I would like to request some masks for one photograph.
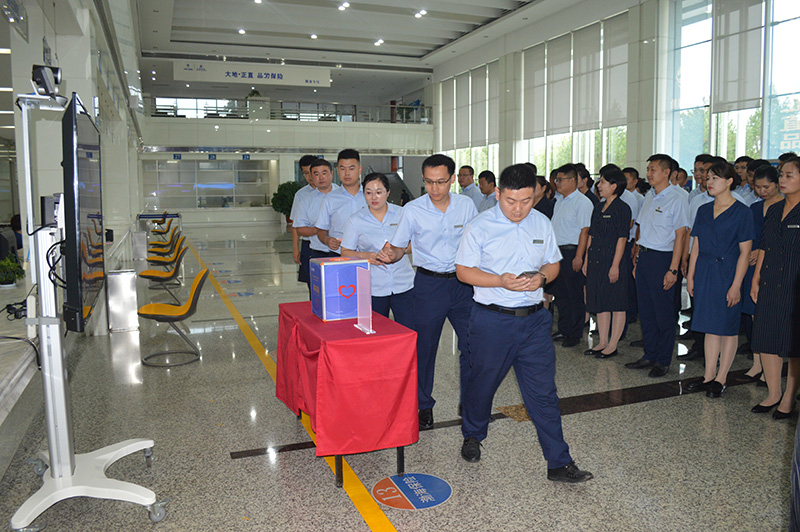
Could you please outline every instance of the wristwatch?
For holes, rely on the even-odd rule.
[[[667,271],[670,273],[671,273],[676,276],[678,275],[678,270],[676,269],[673,270],[671,269]]]
[[[542,285],[548,284],[547,283],[547,278],[545,274],[540,271],[537,271],[536,274],[540,275],[543,279]]]

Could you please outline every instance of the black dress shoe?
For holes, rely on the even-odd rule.
[[[794,413],[794,404],[791,411],[787,413],[782,411],[778,408],[775,409],[772,414],[773,419],[777,420],[781,420],[790,418]]]
[[[764,388],[768,387],[768,386],[765,380],[761,379],[759,379],[756,385],[758,386],[756,387],[764,387]]]
[[[655,361],[646,359],[644,357],[634,362],[625,363],[625,367],[631,369],[642,369],[649,368],[655,365]]]
[[[677,359],[682,361],[686,361],[704,358],[704,353],[702,350],[691,348],[693,349],[689,349],[687,353],[677,355]]]
[[[637,340],[631,341],[629,345],[632,347],[644,347],[644,344],[643,339],[639,339],[641,340]]]
[[[685,390],[689,393],[704,391],[708,390],[711,385],[712,381],[703,381],[702,379],[692,382],[686,385]]]
[[[602,351],[603,350],[599,350],[589,349],[585,351],[584,350],[584,355],[587,356],[593,356],[597,357]]]
[[[559,332],[557,332],[552,335],[552,339],[555,341],[557,341],[565,339],[566,337],[563,333]]]
[[[669,366],[665,366],[659,363],[655,363],[655,364],[652,368],[648,374],[649,377],[662,377],[668,372]]]
[[[770,411],[779,404],[782,398],[775,403],[771,405],[764,405],[758,404],[751,408],[751,412],[756,413],[766,413]]]
[[[612,357],[617,355],[618,354],[618,350],[616,349],[612,352],[607,354],[602,352],[602,351],[598,352],[595,356],[595,358],[602,359],[604,359]]]
[[[429,430],[433,428],[434,423],[432,411],[432,408],[427,408],[419,411],[419,430]]]
[[[584,482],[593,478],[592,473],[580,470],[574,462],[574,460],[565,466],[553,469],[548,469],[548,473],[547,476],[548,480],[559,482],[574,483]]]
[[[710,385],[706,392],[706,396],[710,398],[719,398],[724,394],[727,389],[727,385],[714,380]]]
[[[748,383],[752,383],[760,380],[760,378],[763,373],[763,370],[755,375],[749,375],[745,374],[740,377],[737,379],[739,382]]]
[[[462,458],[468,462],[474,463],[480,461],[481,451],[479,441],[473,437],[469,437],[464,439],[461,451]]]
[[[561,345],[566,348],[574,347],[580,343],[580,338],[570,337],[566,337],[563,341]]]

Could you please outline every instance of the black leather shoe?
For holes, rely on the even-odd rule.
[[[464,439],[461,451],[462,458],[468,462],[474,463],[480,461],[481,451],[479,441],[473,437],[469,437]]]
[[[756,386],[759,387],[767,388],[768,386],[765,380],[759,378],[758,382],[757,382]]]
[[[429,430],[433,428],[434,423],[432,411],[432,408],[427,408],[419,411],[419,430]]]
[[[751,376],[751,375],[744,374],[736,380],[740,381],[738,382],[747,383],[753,383],[760,380],[762,373],[763,375],[763,369],[762,371],[756,374]]]
[[[462,417],[463,407],[462,409],[462,404],[463,403],[459,402],[457,410],[457,413],[458,417]]]
[[[659,363],[655,363],[655,364],[652,368],[648,374],[649,377],[662,377],[668,372],[669,366],[664,366]]]
[[[598,355],[603,351],[601,350],[587,349],[589,350],[584,351],[584,355],[587,356],[593,356],[598,357]]]
[[[649,368],[655,365],[655,361],[642,358],[634,362],[625,363],[625,367],[631,369],[642,369]]]
[[[701,379],[700,380],[691,382],[692,383],[687,384],[685,388],[686,392],[691,393],[697,392],[706,391],[710,388],[712,381],[708,381],[706,382]]]
[[[782,411],[778,408],[775,409],[772,414],[773,419],[778,420],[780,420],[787,419],[793,416],[794,412],[794,404],[791,411],[787,413]]]
[[[604,359],[612,357],[617,355],[618,354],[618,350],[616,349],[612,352],[607,354],[602,352],[602,351],[598,352],[595,354],[595,358],[602,359]]]
[[[633,347],[644,347],[644,343],[643,340],[635,340],[630,342],[630,346]]]
[[[566,348],[574,347],[580,343],[580,338],[570,337],[565,337],[561,345]]]
[[[548,480],[559,482],[574,483],[584,482],[593,478],[592,473],[580,470],[573,461],[562,467],[554,469],[548,469],[548,473],[547,476]]]
[[[677,355],[677,359],[682,361],[686,361],[704,358],[704,353],[702,350],[691,348],[693,349],[689,349],[687,353]]]
[[[552,339],[555,341],[557,341],[562,340],[566,338],[566,336],[560,332],[557,332],[552,335]]]
[[[781,398],[775,403],[771,405],[764,405],[758,404],[751,408],[751,412],[756,413],[766,413],[770,411],[775,407],[780,404]]]
[[[727,385],[719,382],[719,381],[714,380],[710,385],[706,392],[706,396],[712,398],[719,398],[724,394],[727,389]]]

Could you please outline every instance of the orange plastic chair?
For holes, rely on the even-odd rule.
[[[150,289],[165,289],[180,305],[180,301],[169,288],[169,286],[181,286],[180,281],[176,281],[179,274],[182,261],[189,247],[184,246],[179,251],[172,270],[159,270],[151,269],[145,270],[139,273],[139,277],[150,281]]]
[[[175,262],[178,254],[185,241],[185,236],[181,236],[177,242],[174,249],[172,255],[168,256],[148,256],[146,260],[150,263],[159,265],[164,266],[168,266]]]
[[[165,244],[161,241],[162,246],[154,247],[151,246],[147,253],[164,256],[172,254],[175,250],[177,246],[178,241],[180,240],[181,234],[180,230],[176,231],[173,228],[172,239]]]
[[[167,350],[150,354],[142,358],[142,365],[154,367],[174,367],[186,365],[200,360],[200,350],[176,324],[187,319],[195,314],[200,294],[204,283],[208,276],[208,269],[204,269],[195,276],[188,299],[184,304],[150,303],[139,308],[138,315],[143,318],[154,320],[161,323],[168,323],[189,346],[191,350]],[[179,356],[177,360],[170,360],[170,355],[189,355],[189,358]],[[158,357],[164,357],[164,361],[152,360]]]
[[[164,227],[157,227],[152,229],[151,232],[153,235],[161,237],[164,240],[166,240],[166,234],[168,234],[172,226],[173,218],[170,218]]]
[[[152,241],[148,242],[148,247],[152,248],[156,247],[156,248],[170,245],[180,236],[181,232],[176,226],[171,229],[170,235],[166,243],[161,240]]]

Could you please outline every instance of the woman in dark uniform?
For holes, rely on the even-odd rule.
[[[745,333],[749,347],[752,337],[752,317],[755,312],[755,304],[750,296],[749,289],[752,285],[752,279],[759,252],[760,240],[763,228],[765,215],[770,207],[783,199],[779,189],[778,170],[768,163],[754,170],[753,176],[754,190],[756,194],[762,201],[756,201],[750,205],[753,216],[755,233],[754,233],[753,248],[750,255],[750,264],[743,285],[743,292],[747,292],[743,297],[742,310]],[[763,372],[760,355],[753,353],[753,366],[744,375],[745,382],[755,382],[762,376]],[[762,377],[761,382],[765,384]]]
[[[553,218],[554,201],[548,197],[549,184],[543,176],[537,175],[534,191],[534,209],[548,217],[549,220]]]
[[[769,412],[773,407],[779,406],[773,413],[774,419],[784,419],[790,416],[794,410],[795,398],[800,382],[800,299],[798,295],[800,271],[800,158],[794,158],[785,162],[780,172],[780,190],[785,198],[768,209],[761,238],[760,249],[752,284],[751,295],[756,304],[752,340],[753,351],[760,354],[769,393],[766,399],[751,409],[756,413]],[[790,359],[785,393],[781,394],[781,380],[782,358],[785,354]]]
[[[597,315],[599,341],[595,348],[586,351],[585,355],[593,355],[598,358],[607,358],[617,354],[617,346],[625,325],[628,300],[627,287],[628,261],[622,261],[630,229],[631,217],[630,207],[618,197],[626,188],[627,183],[626,178],[620,170],[614,170],[602,176],[597,185],[601,197],[604,201],[595,208],[592,215],[584,270],[587,280],[586,291],[587,311]]]
[[[698,210],[691,232],[693,243],[687,278],[687,290],[694,299],[694,310],[691,327],[693,331],[704,333],[705,369],[704,378],[687,385],[687,391],[705,391],[708,397],[722,397],[727,387],[727,376],[736,353],[741,316],[742,285],[748,266],[754,233],[752,213],[747,206],[732,197],[731,193],[742,181],[732,165],[726,162],[720,162],[712,165],[708,172],[707,189],[714,201],[701,206]]]

